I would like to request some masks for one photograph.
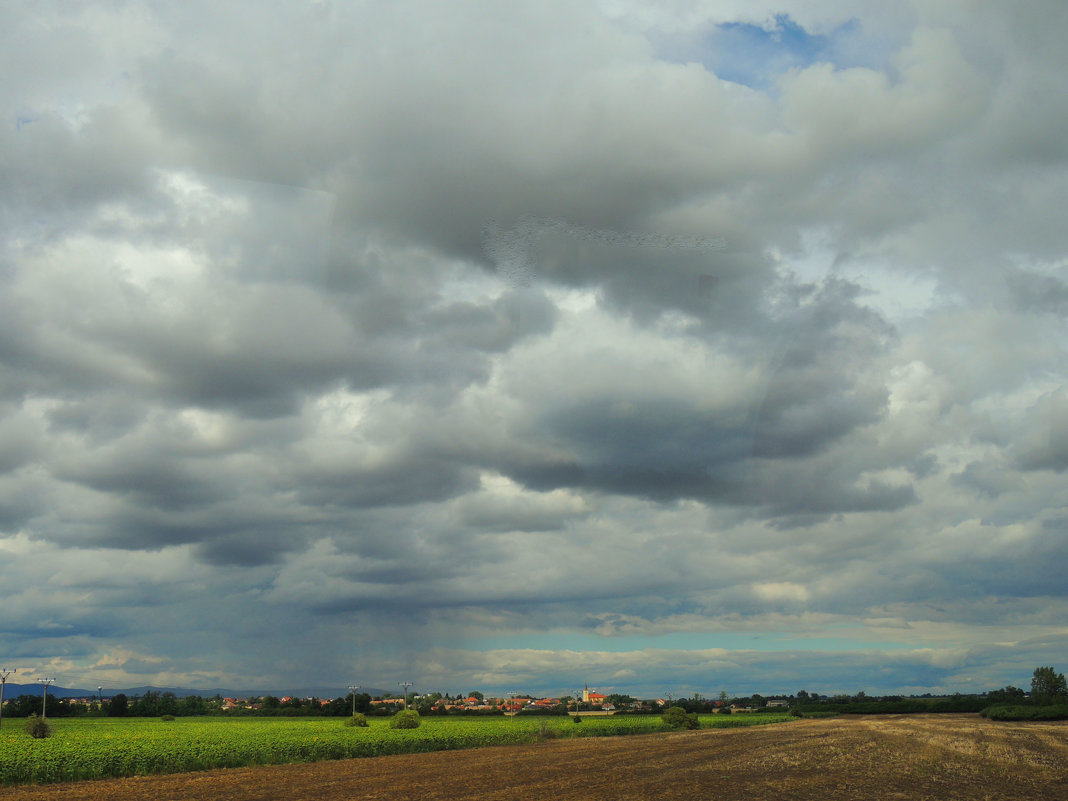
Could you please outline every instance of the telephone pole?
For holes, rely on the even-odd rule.
[[[350,685],[349,688],[352,694],[353,699],[352,708],[352,716],[355,717],[356,715],[356,690],[361,689],[361,685]]]
[[[407,711],[407,688],[414,685],[409,681],[403,681],[397,683],[404,688],[404,710]]]
[[[4,691],[7,678],[18,671],[15,669],[0,668],[0,725],[2,725],[2,718]]]
[[[53,678],[40,678],[35,681],[42,684],[43,691],[42,702],[42,720],[46,720],[47,688],[50,684],[54,683],[57,679]]]

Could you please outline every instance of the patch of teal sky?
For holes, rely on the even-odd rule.
[[[698,650],[718,648],[746,651],[798,651],[845,652],[878,650],[883,651],[909,649],[916,645],[902,642],[868,640],[847,636],[835,637],[831,636],[809,637],[790,632],[710,633],[672,632],[659,635],[623,635],[607,637],[575,633],[530,633],[466,638],[460,643],[461,647],[474,650],[510,650],[519,649],[626,652],[648,649],[679,650]]]

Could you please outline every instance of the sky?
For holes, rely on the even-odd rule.
[[[287,687],[414,684],[417,690],[572,694],[583,686],[634,695],[972,692],[1028,683],[1034,667],[1068,662],[1068,251],[1067,6],[1059,0],[997,4],[944,0],[454,2],[12,2],[0,9],[0,665],[67,686]]]

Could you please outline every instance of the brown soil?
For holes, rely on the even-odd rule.
[[[966,715],[815,719],[764,727],[608,738],[548,741],[541,744],[330,762],[235,769],[128,779],[0,789],[0,799],[35,801],[217,799],[221,801],[330,801],[376,799],[551,801],[650,801],[658,799],[787,799],[801,801],[848,799],[1008,801],[1014,799],[1068,800],[1068,723],[997,723]]]

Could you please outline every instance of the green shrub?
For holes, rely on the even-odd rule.
[[[51,737],[51,728],[45,719],[37,717],[36,714],[31,714],[26,718],[25,725],[26,731],[32,738],[40,739]]]
[[[537,733],[537,739],[540,741],[559,738],[560,734],[557,730],[548,724],[548,722],[543,720],[540,723],[539,729]]]
[[[576,715],[572,717],[572,719],[573,723],[577,724],[581,724],[582,723],[582,719],[580,715],[576,714]]]
[[[700,725],[696,713],[687,713],[682,707],[674,706],[664,711],[661,717],[662,722],[670,728],[677,729],[698,729]]]
[[[357,713],[344,721],[344,725],[350,727],[368,727],[369,725],[365,715],[362,713]]]
[[[166,722],[171,722],[175,720],[175,716],[172,714],[165,714],[161,716],[161,721]]]
[[[1051,721],[1068,719],[1068,705],[1038,706],[996,705],[983,709],[981,715],[991,720],[1000,721]]]
[[[414,710],[405,710],[399,712],[394,715],[390,722],[390,727],[394,729],[414,729],[419,727],[421,723],[421,719],[418,713]]]

